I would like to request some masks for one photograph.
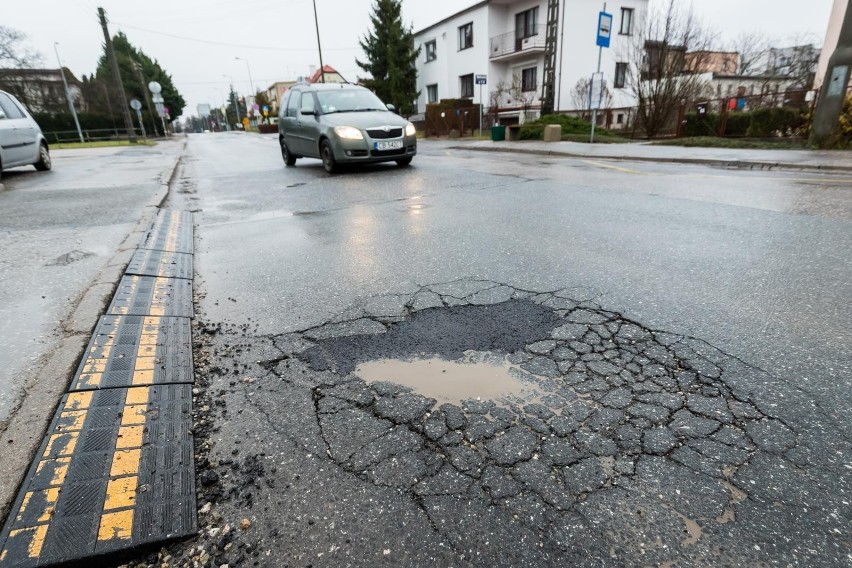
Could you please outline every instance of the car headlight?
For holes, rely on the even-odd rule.
[[[363,140],[363,135],[359,129],[349,126],[336,126],[334,129],[335,134],[339,137],[343,139],[356,140]]]
[[[415,136],[416,134],[416,130],[414,125],[410,122],[408,122],[405,128],[405,135],[408,136]]]

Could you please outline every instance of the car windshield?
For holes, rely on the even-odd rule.
[[[339,112],[352,112],[376,110],[387,110],[385,106],[377,96],[368,90],[354,89],[340,89],[342,90],[324,91],[317,92],[317,95],[322,113],[325,114]]]

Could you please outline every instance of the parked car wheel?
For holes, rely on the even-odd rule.
[[[329,173],[337,173],[338,168],[330,142],[327,139],[322,141],[321,152],[321,156],[324,168]]]
[[[280,141],[281,151],[283,160],[287,166],[295,166],[297,158],[289,152],[286,143],[282,138]]]
[[[410,165],[412,161],[412,157],[404,157],[406,158],[397,159],[396,162],[399,167],[406,167]]]
[[[46,143],[42,142],[40,145],[39,156],[39,161],[34,164],[36,170],[41,171],[47,171],[51,169],[52,165],[51,159],[48,148]]]

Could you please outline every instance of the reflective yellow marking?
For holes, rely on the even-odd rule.
[[[37,467],[36,475],[40,474],[48,465],[54,465],[53,476],[50,481],[50,485],[61,485],[64,481],[67,474],[69,465],[71,461],[71,457],[66,457],[64,458],[60,458],[53,460],[46,460],[40,461]]]
[[[152,314],[161,316],[165,314],[165,309],[163,306],[159,305],[153,305],[149,308],[149,312]]]
[[[144,426],[123,426],[119,428],[116,449],[138,448],[142,446],[144,430]]]
[[[72,455],[79,437],[79,432],[69,432],[67,433],[53,434],[50,438],[45,451],[43,457],[48,458]]]
[[[134,506],[138,482],[137,476],[130,476],[109,480],[107,487],[106,496],[104,506],[104,511],[109,511],[121,508],[130,507]]]
[[[143,370],[153,370],[155,367],[155,358],[150,356],[139,356],[139,350],[137,350],[137,357],[135,361],[135,367],[134,367],[136,371]]]
[[[102,515],[98,535],[98,540],[103,541],[115,539],[130,539],[132,534],[133,518],[133,510],[131,509]]]
[[[113,458],[110,473],[110,477],[114,477],[137,474],[139,470],[139,465],[141,458],[141,449],[134,449],[115,452]]]
[[[80,374],[78,382],[78,387],[95,387],[99,386],[102,378],[102,373],[95,373],[91,374]]]
[[[19,535],[26,533],[32,533],[32,537],[29,543],[27,551],[28,558],[39,558],[44,542],[48,527],[48,525],[41,525],[35,527],[11,530],[9,534],[10,540]],[[5,560],[7,552],[5,548],[0,555],[0,561]]]
[[[81,430],[87,414],[87,410],[80,410],[76,411],[63,411],[60,416],[57,426],[57,431],[61,431],[64,432]]]
[[[153,344],[140,344],[137,350],[137,357],[150,357],[152,360],[156,355],[156,344],[157,336],[143,336],[143,338],[146,337],[152,338],[154,342]]]
[[[35,491],[30,491],[26,493],[22,502],[17,519],[18,522],[23,522],[25,514],[32,500],[32,496],[37,493],[43,495],[43,504],[44,508],[36,521],[40,523],[45,523],[49,522],[54,513],[56,504],[58,500],[60,491],[60,487],[55,487],[47,489]]]
[[[98,374],[102,373],[106,370],[107,362],[107,358],[101,359],[88,359],[83,368],[82,371],[83,374]]]
[[[154,370],[138,370],[133,373],[132,386],[145,385],[151,385],[154,381]]]
[[[125,407],[122,417],[121,426],[140,425],[144,425],[146,416],[147,405],[136,405],[134,406],[129,406]]]
[[[125,404],[129,405],[148,404],[149,389],[147,388],[131,388],[127,390],[127,394]]]
[[[158,317],[146,316],[143,321],[143,333],[156,333],[162,320]]]
[[[65,410],[80,410],[89,408],[93,394],[93,392],[76,392],[69,394],[65,404]]]
[[[596,161],[588,160],[581,160],[585,163],[594,166],[630,174],[648,175],[647,172],[631,169],[621,167]]]

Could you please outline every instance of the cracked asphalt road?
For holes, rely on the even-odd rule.
[[[231,136],[192,138],[178,194],[200,213],[195,361],[199,380],[195,404],[200,536],[137,560],[137,564],[299,566],[439,565],[716,566],[848,566],[852,561],[852,454],[849,413],[849,264],[838,253],[849,248],[850,188],[831,176],[789,182],[790,175],[762,176],[671,166],[644,166],[634,177],[565,160],[472,156],[426,144],[411,170],[378,167],[329,178],[311,161],[285,171],[275,160],[274,139]],[[507,360],[521,380],[536,387],[535,395],[441,403],[393,383],[363,381],[357,365],[376,360],[436,357],[456,361],[471,352]],[[832,216],[800,204],[819,202],[820,192],[831,192]],[[725,190],[708,198],[723,176]],[[244,164],[226,157],[242,153]]]

